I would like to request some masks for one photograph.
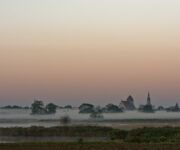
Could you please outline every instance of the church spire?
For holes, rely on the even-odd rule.
[[[151,101],[150,94],[148,91],[147,103],[147,105],[151,105]]]

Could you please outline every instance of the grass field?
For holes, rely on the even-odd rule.
[[[34,139],[34,138],[38,137],[41,139],[48,137],[50,139],[46,142],[70,142],[72,141],[64,140],[66,141],[58,140],[54,140],[53,137],[65,137],[66,139],[71,138],[76,138],[81,137],[85,143],[87,138],[91,138],[95,139],[95,137],[100,138],[104,138],[109,139],[105,141],[109,142],[109,140],[114,141],[116,140],[125,142],[126,143],[165,143],[163,144],[172,143],[180,143],[180,127],[176,127],[150,128],[145,128],[135,129],[127,131],[125,130],[115,129],[107,127],[89,126],[75,126],[53,127],[48,128],[42,127],[37,127],[33,126],[35,127],[21,128],[23,127],[7,128],[0,128],[0,137],[1,141],[10,142],[12,141],[7,139],[16,138],[20,138],[22,142],[26,142],[26,140],[24,139],[30,138]],[[38,142],[38,140],[32,140],[32,142]],[[1,140],[5,137],[9,137],[5,139],[7,140]],[[100,141],[98,140],[97,140],[90,141],[95,142]],[[42,141],[45,142],[47,141],[45,140]],[[39,142],[42,142],[40,139]]]
[[[19,144],[0,144],[0,150],[180,150],[180,144],[129,144],[111,143],[82,143],[84,144],[76,143],[23,143]]]
[[[32,142],[26,143],[19,142],[0,144],[0,150],[180,150],[180,128],[165,127],[163,128],[143,128],[131,130],[128,131],[110,128],[105,127],[89,126],[68,126],[66,127],[55,127],[47,128],[41,127],[19,128],[0,128],[0,137],[6,136],[9,138],[16,138],[20,137],[20,138],[24,139],[28,137],[33,137],[35,138],[39,136],[41,138],[46,137],[50,138],[50,142],[44,142],[46,141],[41,142],[37,140],[33,140]],[[61,137],[76,137],[77,139],[72,142],[67,142],[57,140],[57,142],[53,141],[54,136]],[[109,139],[104,141],[97,142],[94,137],[105,137]],[[94,139],[92,142],[87,142],[86,137],[90,137]]]

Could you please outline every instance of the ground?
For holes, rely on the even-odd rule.
[[[0,150],[180,150],[180,144],[125,144],[117,143],[113,142],[115,143],[34,143],[8,144],[1,144],[0,146]]]

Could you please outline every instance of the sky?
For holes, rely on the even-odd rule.
[[[119,104],[121,99],[125,99],[131,94],[134,98],[136,104],[142,104],[146,103],[147,94],[149,90],[151,95],[152,103],[156,105],[173,105],[177,102],[180,102],[180,40],[180,0],[74,0],[0,0],[0,105],[12,104],[25,105],[29,105],[33,102],[34,98],[52,102],[61,105],[71,104],[77,106],[83,102],[87,102],[99,105],[104,105],[108,103]]]

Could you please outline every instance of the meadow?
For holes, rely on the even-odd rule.
[[[28,128],[23,127],[5,128],[0,128],[0,135],[1,139],[4,137],[10,137],[8,138],[15,137],[19,137],[22,139],[21,143],[25,138],[32,137],[38,137],[42,138],[44,137],[48,137],[50,142],[55,142],[50,138],[57,137],[66,137],[66,139],[74,137],[76,140],[81,139],[82,142],[86,142],[85,138],[93,138],[97,137],[102,138],[106,138],[105,142],[114,141],[115,141],[123,143],[163,143],[167,144],[172,143],[176,144],[180,143],[180,127],[165,127],[153,128],[155,127],[147,128],[147,127],[128,130],[115,129],[110,127],[90,126],[66,126],[48,127],[50,128],[43,127],[34,126],[30,127],[26,127]],[[93,141],[96,142],[96,140]]]

